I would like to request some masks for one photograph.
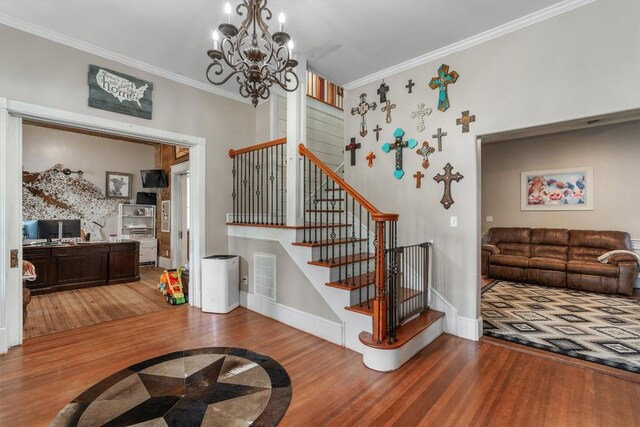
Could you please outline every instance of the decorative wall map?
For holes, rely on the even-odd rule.
[[[152,119],[152,99],[153,83],[101,67],[94,65],[90,65],[89,70],[89,106],[92,107],[148,119]]]
[[[92,235],[91,240],[102,240],[106,238],[103,228],[108,219],[117,216],[119,200],[106,199],[103,191],[94,184],[84,178],[67,176],[57,171],[62,169],[62,165],[58,165],[41,172],[23,172],[23,219],[81,219],[82,230]]]

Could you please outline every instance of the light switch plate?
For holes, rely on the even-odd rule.
[[[450,219],[450,227],[457,227],[457,216],[451,216]]]
[[[493,217],[491,216],[487,216],[486,218],[486,222],[493,222]]]

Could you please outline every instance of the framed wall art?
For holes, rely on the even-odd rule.
[[[521,211],[550,210],[593,210],[593,167],[572,167],[574,168],[548,170],[526,171],[521,172]]]
[[[189,147],[181,146],[174,146],[174,156],[176,160],[184,158],[187,159],[189,155]]]
[[[106,171],[105,193],[107,198],[127,200],[131,199],[132,195],[132,174],[126,173]]]

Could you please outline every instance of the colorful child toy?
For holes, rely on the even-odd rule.
[[[167,302],[173,305],[183,304],[187,302],[187,299],[183,292],[183,287],[181,277],[182,269],[174,269],[170,270],[165,270],[164,274],[161,275],[161,281],[158,288],[161,290],[162,294],[166,296]]]

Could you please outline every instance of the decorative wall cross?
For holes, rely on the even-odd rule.
[[[449,74],[449,66],[443,63],[438,69],[438,76],[432,78],[428,86],[433,90],[439,88],[438,110],[445,112],[450,106],[448,95],[448,85],[456,82],[459,76],[456,71],[452,71]]]
[[[350,143],[344,148],[348,151],[350,151],[351,155],[351,166],[355,166],[356,164],[356,150],[361,148],[361,144],[360,143],[356,143],[356,138],[351,138]]]
[[[424,116],[429,115],[433,112],[431,108],[425,108],[425,103],[419,103],[417,111],[411,113],[411,118],[414,119],[418,118],[417,129],[420,132],[424,131],[425,127]]]
[[[406,88],[407,88],[409,94],[413,93],[412,92],[412,89],[415,84],[412,79],[410,79],[405,87]]]
[[[387,143],[383,144],[382,149],[385,153],[389,153],[392,149],[396,150],[396,158],[394,175],[397,179],[401,179],[405,173],[404,174],[403,167],[403,162],[402,151],[404,147],[413,148],[417,146],[417,141],[412,138],[407,141],[403,141],[403,137],[405,133],[402,129],[399,128],[394,131],[393,135],[395,139],[395,143]]]
[[[451,174],[453,168],[448,162],[444,168],[446,174],[438,174],[432,178],[439,183],[444,181],[444,192],[443,196],[441,200],[441,203],[447,210],[454,202],[451,195],[451,185],[452,181],[458,182],[465,177],[459,173]]]
[[[390,124],[392,120],[391,115],[391,110],[396,108],[396,104],[391,104],[391,100],[387,100],[385,106],[381,108],[380,112],[386,112],[386,123]]]
[[[366,157],[366,159],[368,162],[368,167],[370,167],[370,169],[373,165],[373,161],[376,157],[374,153],[371,150]]]
[[[360,102],[358,106],[351,109],[351,115],[356,115],[357,114],[361,116],[360,130],[359,134],[363,137],[367,135],[367,131],[366,120],[365,116],[370,109],[374,111],[377,107],[377,104],[374,102],[368,104],[366,100],[367,96],[366,93],[362,93],[359,98]]]
[[[475,122],[475,115],[469,115],[469,111],[467,110],[462,112],[462,117],[455,120],[457,125],[462,125],[462,133],[468,133],[469,131],[469,125],[471,122]]]
[[[382,129],[383,128],[380,128],[378,124],[377,124],[375,129],[373,130],[376,134],[376,140],[378,143],[379,139],[379,134]]]
[[[422,163],[422,167],[426,170],[429,166],[429,156],[433,153],[435,152],[435,148],[431,147],[427,141],[424,141],[421,147],[416,150],[417,154],[422,156],[423,160]]]
[[[416,180],[416,188],[421,188],[421,180],[425,175],[420,172],[420,171],[417,171],[413,176]]]
[[[385,84],[383,79],[383,81],[378,90],[377,91],[378,96],[379,94],[380,99],[380,103],[384,103],[388,101],[387,100],[386,95],[389,90],[389,86]]]
[[[438,143],[438,151],[442,151],[442,138],[445,136],[447,136],[447,132],[442,132],[440,127],[438,130],[436,134],[432,135],[432,137],[437,139]]]

